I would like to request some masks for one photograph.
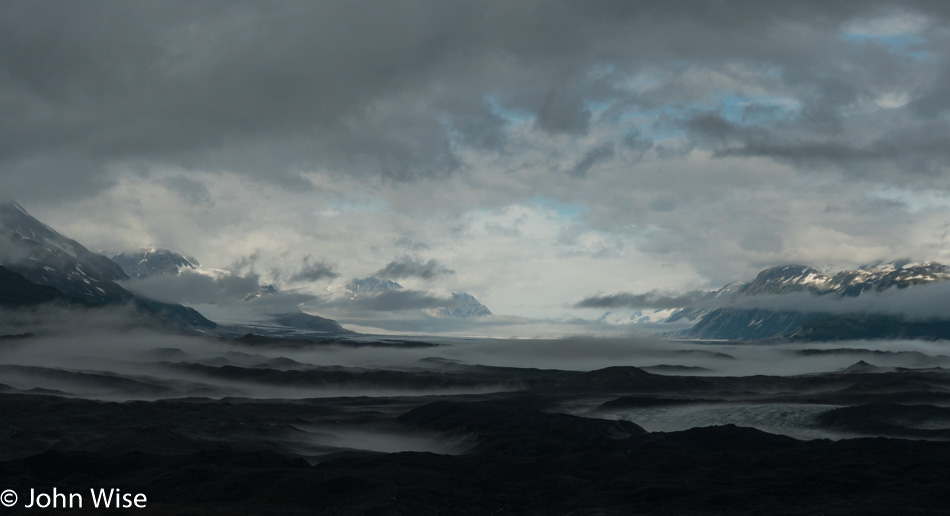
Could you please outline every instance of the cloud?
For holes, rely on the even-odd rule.
[[[19,234],[10,231],[0,230],[0,264],[15,264],[30,258],[29,247],[24,245]]]
[[[333,279],[339,277],[339,273],[335,272],[334,267],[322,261],[318,262],[311,262],[309,255],[304,257],[302,268],[288,279],[292,282],[314,282],[326,279]]]
[[[250,255],[242,255],[233,261],[228,268],[232,273],[239,275],[245,273],[245,272],[253,274],[255,266],[260,259],[262,254],[260,249],[255,249]]]
[[[757,296],[742,296],[723,306],[745,309],[761,308],[776,311],[786,311],[840,314],[880,314],[904,317],[914,320],[944,319],[948,317],[945,307],[950,303],[950,282],[940,282],[904,288],[890,288],[880,292],[869,292],[857,297],[820,296],[811,294],[801,294]]]
[[[211,196],[206,186],[201,182],[181,174],[177,174],[166,177],[161,181],[166,187],[180,195],[191,203],[196,204],[211,203]]]
[[[0,169],[46,171],[34,181],[70,187],[48,179],[81,179],[86,191],[110,184],[120,167],[175,163],[190,170],[227,169],[297,189],[311,186],[300,171],[319,166],[402,181],[443,177],[464,168],[459,145],[484,150],[502,149],[514,114],[522,113],[549,135],[588,135],[598,120],[597,102],[648,106],[677,96],[686,104],[699,99],[718,85],[692,82],[668,63],[688,69],[742,64],[782,70],[778,81],[771,73],[747,76],[749,91],[767,85],[803,95],[807,112],[839,114],[879,84],[910,82],[894,73],[913,66],[882,50],[841,39],[835,30],[896,6],[889,1],[843,7],[814,1],[779,7],[741,1],[721,11],[697,2],[686,9],[653,3],[647,10],[612,3],[591,7],[565,2],[474,5],[463,2],[376,4],[370,10],[344,4],[319,5],[297,2],[265,7],[252,2],[196,4],[172,1],[157,5],[135,2],[115,6],[58,4],[59,18],[42,16],[42,7],[28,3],[4,6],[1,30],[10,51],[0,70],[7,123],[0,133]],[[915,24],[915,33],[927,38],[947,13],[942,7],[920,4],[902,10],[931,22]],[[640,78],[644,70],[656,71],[656,87],[633,91],[622,83]],[[860,57],[865,65],[860,74],[842,75],[841,57]],[[5,173],[4,187],[37,184],[18,174],[14,181]],[[108,15],[112,22],[99,31],[87,31],[89,24]],[[925,96],[938,86],[930,82],[919,89]],[[69,172],[51,165],[70,162]]]
[[[586,177],[589,171],[595,166],[614,157],[614,147],[612,143],[608,142],[586,152],[581,160],[568,171],[569,175],[575,177]]]
[[[799,262],[847,267],[908,254],[922,260],[949,261],[947,178],[950,97],[945,95],[950,59],[949,8],[938,2],[798,2],[662,3],[539,1],[482,3],[421,0],[363,5],[287,1],[272,6],[246,1],[197,3],[175,1],[98,4],[11,2],[0,4],[0,107],[0,191],[25,203],[43,220],[95,250],[153,245],[188,250],[209,265],[250,273],[332,282],[331,272],[350,278],[364,276],[391,258],[423,251],[427,261],[394,259],[395,268],[451,264],[459,291],[476,292],[495,312],[552,317],[590,291],[686,291],[717,286],[779,263]],[[879,192],[899,188],[902,202],[881,203]],[[323,257],[325,267],[299,265],[307,254]],[[554,207],[533,210],[537,199],[550,199]]]
[[[347,302],[352,307],[360,310],[379,311],[391,311],[416,310],[443,307],[453,303],[451,298],[436,296],[421,291],[409,290],[390,290],[374,295],[364,295]]]
[[[666,292],[654,291],[643,294],[623,293],[588,297],[575,304],[574,308],[619,308],[664,309],[690,307],[704,302],[710,292],[696,291],[681,294]]]
[[[904,288],[890,288],[879,292],[875,291],[867,292],[855,297],[829,294],[823,295],[802,292],[777,295],[736,295],[714,296],[712,292],[695,291],[681,294],[655,291],[643,294],[621,293],[586,298],[574,305],[575,308],[620,308],[655,309],[690,308],[704,310],[727,309],[783,311],[788,312],[840,314],[879,314],[904,317],[913,320],[946,319],[948,315],[945,308],[950,302],[950,282],[943,281]]]
[[[180,274],[167,276],[163,275],[123,281],[122,286],[137,294],[160,301],[190,305],[204,303],[214,303],[241,299],[260,290],[260,278],[256,274],[250,273],[246,275],[228,274],[214,277],[187,269],[183,269]]]
[[[374,274],[374,276],[387,279],[400,279],[414,277],[429,280],[441,276],[455,274],[455,271],[449,269],[442,265],[436,259],[431,259],[426,262],[414,258],[406,257],[391,262]]]

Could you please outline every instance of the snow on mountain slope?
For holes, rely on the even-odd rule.
[[[799,293],[838,298],[856,297],[893,288],[903,289],[950,279],[950,267],[935,262],[915,263],[904,261],[867,265],[852,271],[841,271],[832,275],[811,267],[800,265],[784,265],[763,270],[751,282],[728,285],[707,297],[725,301],[757,296],[780,296]],[[791,310],[781,311],[758,308],[736,308],[718,302],[704,308],[687,308],[673,315],[669,321],[681,319],[700,320],[685,335],[694,338],[756,339],[787,334],[794,331],[804,323],[828,315],[815,311]]]
[[[31,216],[17,202],[0,203],[0,262],[9,269],[20,274],[33,283],[50,286],[68,295],[96,303],[102,303],[131,298],[131,294],[113,282],[128,278],[121,268],[106,257],[93,253],[77,242],[66,237]]]
[[[493,314],[489,309],[475,298],[469,294],[463,293],[453,293],[450,302],[447,306],[431,309],[424,310],[424,312],[431,316],[443,318],[463,318],[480,317]]]
[[[51,287],[62,294],[64,299],[88,306],[119,305],[130,305],[137,311],[166,326],[189,329],[202,328],[212,328],[216,325],[194,310],[175,304],[159,302],[136,296],[115,282],[129,279],[120,266],[104,256],[93,253],[77,242],[62,235],[30,215],[17,202],[0,203],[0,265],[17,274],[33,285]],[[14,306],[17,300],[13,299],[7,304]]]
[[[198,265],[196,260],[187,258],[180,254],[169,250],[152,248],[142,248],[134,252],[125,252],[114,255],[110,258],[121,267],[129,277],[139,279],[148,277],[158,274],[164,275],[171,274],[177,274],[184,268],[195,270]]]

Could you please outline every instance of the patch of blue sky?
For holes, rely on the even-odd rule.
[[[535,114],[529,111],[502,106],[498,99],[491,95],[486,95],[484,98],[489,105],[493,114],[502,118],[512,123],[518,124],[528,122],[533,122],[537,118]]]
[[[729,94],[718,96],[718,110],[722,118],[736,124],[745,125],[753,125],[765,122],[772,122],[795,117],[801,109],[801,103],[795,100],[778,97],[762,96],[740,96]]]
[[[599,114],[604,112],[608,110],[615,105],[615,101],[611,100],[602,100],[586,99],[583,101],[585,109],[589,111],[594,114]]]
[[[559,217],[577,220],[590,210],[586,207],[575,204],[564,203],[548,197],[538,196],[529,200],[545,210],[553,210]]]
[[[642,140],[656,141],[682,137],[686,134],[685,130],[677,121],[685,119],[689,114],[688,108],[678,104],[671,104],[655,108],[647,109],[629,109],[618,115],[617,120],[628,132],[636,132]]]
[[[876,200],[883,200],[896,202],[905,206],[908,212],[914,213],[927,210],[946,210],[950,209],[950,196],[945,192],[937,190],[916,190],[891,186],[880,186],[871,189],[865,194],[869,199]]]
[[[854,32],[847,32],[841,35],[843,40],[854,43],[861,44],[867,44],[869,43],[882,45],[892,52],[896,54],[904,56],[917,60],[924,59],[928,53],[920,48],[927,41],[919,36],[907,34],[877,34]]]
[[[681,123],[699,112],[715,111],[724,119],[734,124],[749,126],[771,123],[796,117],[802,108],[801,103],[793,99],[771,96],[742,96],[729,93],[712,97],[708,101],[683,104],[672,104],[651,109],[633,109],[620,114],[619,121],[630,129],[636,129],[641,138],[655,141],[683,137],[687,132]]]

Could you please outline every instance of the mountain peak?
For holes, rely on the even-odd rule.
[[[25,209],[17,202],[12,200],[8,200],[0,203],[0,211],[18,211],[23,214],[29,216]]]
[[[758,296],[775,296],[798,293],[835,298],[856,297],[893,288],[901,289],[931,283],[950,280],[950,267],[936,262],[915,262],[905,259],[892,262],[866,265],[854,270],[844,270],[831,275],[809,266],[792,264],[773,267],[763,270],[751,281],[736,288],[735,284],[727,285],[709,297],[727,300]],[[806,321],[830,315],[800,308],[782,310],[765,308],[747,300],[743,308],[721,305],[717,308],[703,309],[687,308],[667,319],[672,321],[686,317],[690,319],[703,318],[695,325],[684,334],[692,338],[741,339],[755,339],[794,334]]]
[[[841,372],[848,373],[861,373],[874,372],[878,370],[879,368],[863,360],[861,360],[848,367],[841,370]]]
[[[51,286],[68,295],[93,302],[101,302],[106,299],[127,298],[131,295],[112,282],[128,278],[120,267],[106,257],[93,253],[77,242],[62,235],[32,216],[16,202],[0,203],[0,263],[34,283]]]
[[[347,292],[355,299],[361,293],[376,293],[403,289],[402,285],[392,280],[383,280],[373,277],[354,279],[347,283],[345,287]]]
[[[738,290],[739,293],[751,295],[768,294],[783,294],[793,292],[813,292],[821,289],[832,280],[831,276],[813,267],[795,264],[789,264],[769,268],[762,271],[750,282]]]
[[[120,266],[104,256],[93,253],[77,242],[62,235],[33,217],[16,202],[5,202],[0,205],[0,263],[3,267],[6,288],[4,304],[11,306],[35,304],[41,302],[58,300],[90,306],[130,304],[138,311],[165,325],[191,329],[200,328],[212,328],[216,325],[192,309],[138,297],[117,284],[117,280],[129,279]]]
[[[453,293],[451,297],[451,302],[449,306],[427,311],[430,315],[443,318],[461,318],[480,317],[488,315],[492,315],[492,313],[486,306],[482,304],[472,295],[465,293]]]
[[[149,248],[141,248],[137,251],[120,253],[111,257],[112,261],[118,264],[130,277],[140,279],[156,275],[176,275],[183,269],[195,269],[199,265],[195,259],[186,257],[179,253],[165,249],[147,247]]]
[[[64,251],[73,254],[79,244],[61,235],[50,227],[44,224],[32,216],[20,205],[12,200],[0,204],[0,231],[12,233],[24,239],[32,240],[44,244],[51,244]]]

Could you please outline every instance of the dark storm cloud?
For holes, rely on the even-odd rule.
[[[414,277],[428,280],[441,276],[454,274],[454,271],[447,268],[434,259],[431,259],[426,262],[413,258],[406,257],[393,261],[388,264],[382,269],[376,272],[374,276],[387,279],[398,279]]]
[[[183,175],[179,174],[165,178],[162,184],[193,204],[208,204],[212,202],[210,193],[203,183],[200,182]]]
[[[348,302],[353,307],[364,310],[386,312],[391,311],[414,310],[443,307],[454,303],[451,299],[431,295],[424,292],[411,290],[392,290],[369,296],[361,296]]]
[[[865,167],[869,164],[892,163],[898,165],[906,172],[937,173],[950,161],[950,126],[932,127],[933,132],[923,130],[915,131],[911,134],[889,134],[887,139],[876,140],[865,145],[856,145],[846,141],[805,140],[785,141],[772,141],[765,139],[757,139],[745,142],[736,147],[717,151],[718,156],[763,156],[788,161],[805,166],[822,165],[858,166]]]
[[[589,171],[595,166],[614,157],[614,146],[612,142],[608,142],[592,149],[586,152],[580,161],[567,172],[570,176],[582,178],[586,177]]]
[[[852,133],[844,131],[839,135],[818,138],[795,130],[785,134],[758,124],[744,124],[726,120],[717,112],[704,111],[695,113],[681,121],[695,144],[714,150],[717,157],[739,156],[746,157],[766,157],[800,166],[806,169],[817,166],[835,166],[853,174],[866,175],[870,173],[869,166],[898,165],[903,171],[928,174],[938,173],[950,160],[950,124],[935,120],[922,120],[910,128],[903,127],[867,141],[855,140]],[[892,174],[892,168],[887,167],[887,173]]]
[[[707,111],[695,113],[684,121],[684,125],[692,136],[694,140],[705,141],[715,144],[727,144],[736,140],[749,139],[760,135],[756,131],[744,128],[725,119],[716,112]]]
[[[587,297],[573,306],[577,308],[624,308],[647,309],[663,309],[692,307],[705,302],[709,292],[695,291],[681,294],[656,291],[652,291],[644,294],[618,293],[608,295]]]
[[[312,262],[310,256],[304,257],[301,269],[290,277],[290,282],[315,282],[320,280],[337,278],[341,275],[335,271],[333,266],[322,261]]]
[[[510,115],[527,117],[547,135],[588,135],[596,117],[590,102],[643,107],[690,103],[707,97],[712,86],[684,75],[694,66],[726,70],[739,65],[756,71],[749,84],[797,96],[802,104],[799,117],[778,130],[789,134],[766,147],[744,143],[732,154],[777,156],[798,152],[793,136],[804,128],[834,134],[847,129],[848,109],[885,87],[909,86],[917,116],[932,118],[950,105],[939,80],[916,84],[914,48],[842,39],[841,28],[851,21],[906,12],[923,14],[931,20],[920,49],[946,71],[946,4],[930,2],[596,2],[286,2],[125,2],[13,1],[0,5],[0,110],[0,187],[18,197],[51,199],[92,193],[110,185],[120,170],[146,174],[154,165],[193,170],[224,169],[259,177],[296,190],[313,186],[299,172],[316,167],[405,181],[454,174],[462,168],[459,145],[488,151],[504,148]],[[623,85],[631,76],[644,71],[655,73],[659,84],[636,93]],[[817,150],[830,162],[853,159],[847,147]],[[946,158],[917,147],[918,162]],[[913,132],[917,122],[913,118],[902,125]]]
[[[633,152],[636,160],[642,158],[643,154],[654,147],[653,143],[642,138],[642,134],[637,130],[632,130],[626,134],[623,140],[624,147]]]

